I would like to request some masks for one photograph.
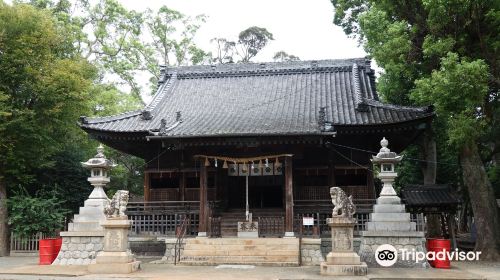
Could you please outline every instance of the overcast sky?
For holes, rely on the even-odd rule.
[[[272,61],[272,57],[275,52],[282,50],[297,56],[302,60],[361,57],[365,56],[365,52],[358,46],[356,41],[347,37],[339,27],[333,25],[333,7],[329,0],[255,0],[249,1],[233,0],[119,0],[126,8],[142,11],[147,8],[155,10],[164,5],[188,15],[193,16],[200,14],[204,14],[208,16],[206,23],[200,28],[196,38],[196,43],[203,49],[211,49],[210,38],[221,37],[235,41],[239,32],[251,26],[264,27],[274,35],[274,40],[252,61]]]

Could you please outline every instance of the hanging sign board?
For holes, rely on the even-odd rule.
[[[303,217],[303,225],[306,226],[313,226],[314,224],[314,218],[312,217]]]

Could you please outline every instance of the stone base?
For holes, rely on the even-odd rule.
[[[238,232],[237,235],[238,238],[258,238],[258,232],[254,231],[256,232]]]
[[[125,274],[134,272],[140,269],[140,261],[132,261],[134,262],[124,263],[115,263],[99,264],[101,263],[94,264],[90,264],[88,267],[89,272],[93,274]]]
[[[327,262],[323,262],[320,266],[320,275],[339,276],[362,276],[367,275],[368,268],[366,263],[361,263],[356,265],[350,264],[328,264]]]
[[[409,268],[425,268],[429,267],[427,261],[415,262],[414,260],[408,261],[407,260],[403,261],[400,255],[400,250],[403,249],[410,251],[414,250],[418,252],[426,252],[425,247],[425,238],[423,232],[409,231],[363,231],[361,234],[361,242],[359,252],[362,261],[368,264],[369,267],[381,268],[381,266],[376,262],[375,253],[379,246],[385,244],[389,244],[395,247],[398,251],[398,258],[396,263],[390,267]]]
[[[301,257],[301,265],[319,265],[325,260],[322,254],[321,249],[321,238],[302,238],[300,247],[301,251],[300,255]]]
[[[104,232],[63,232],[61,235],[63,239],[61,249],[56,259],[54,260],[53,265],[87,265],[95,263],[97,254],[103,250],[103,240]]]
[[[329,252],[326,258],[326,263],[330,264],[341,265],[356,264],[360,264],[360,258],[358,254],[354,252]]]

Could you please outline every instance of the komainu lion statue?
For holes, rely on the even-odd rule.
[[[330,187],[330,193],[334,206],[332,214],[332,217],[346,217],[351,218],[354,214],[356,210],[355,206],[352,201],[352,196],[348,197],[342,189],[338,187]]]
[[[105,206],[104,210],[104,214],[105,214],[107,218],[110,218],[126,216],[125,213],[126,207],[128,203],[129,197],[129,191],[122,190],[118,190],[111,199],[109,204]]]

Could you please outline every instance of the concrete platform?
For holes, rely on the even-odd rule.
[[[454,262],[451,269],[408,269],[392,268],[368,269],[368,275],[358,277],[350,276],[346,277],[340,276],[321,276],[319,266],[296,267],[222,266],[178,266],[161,264],[152,264],[146,263],[142,265],[143,270],[126,275],[109,275],[89,274],[85,266],[36,266],[37,258],[29,257],[0,257],[0,279],[31,280],[39,279],[74,280],[106,279],[115,280],[127,279],[150,280],[170,279],[189,280],[211,279],[218,280],[258,280],[271,280],[279,279],[283,280],[314,279],[322,280],[331,279],[337,279],[341,280],[348,279],[416,279],[453,279],[458,280],[473,279],[500,279],[500,263],[466,262]]]

